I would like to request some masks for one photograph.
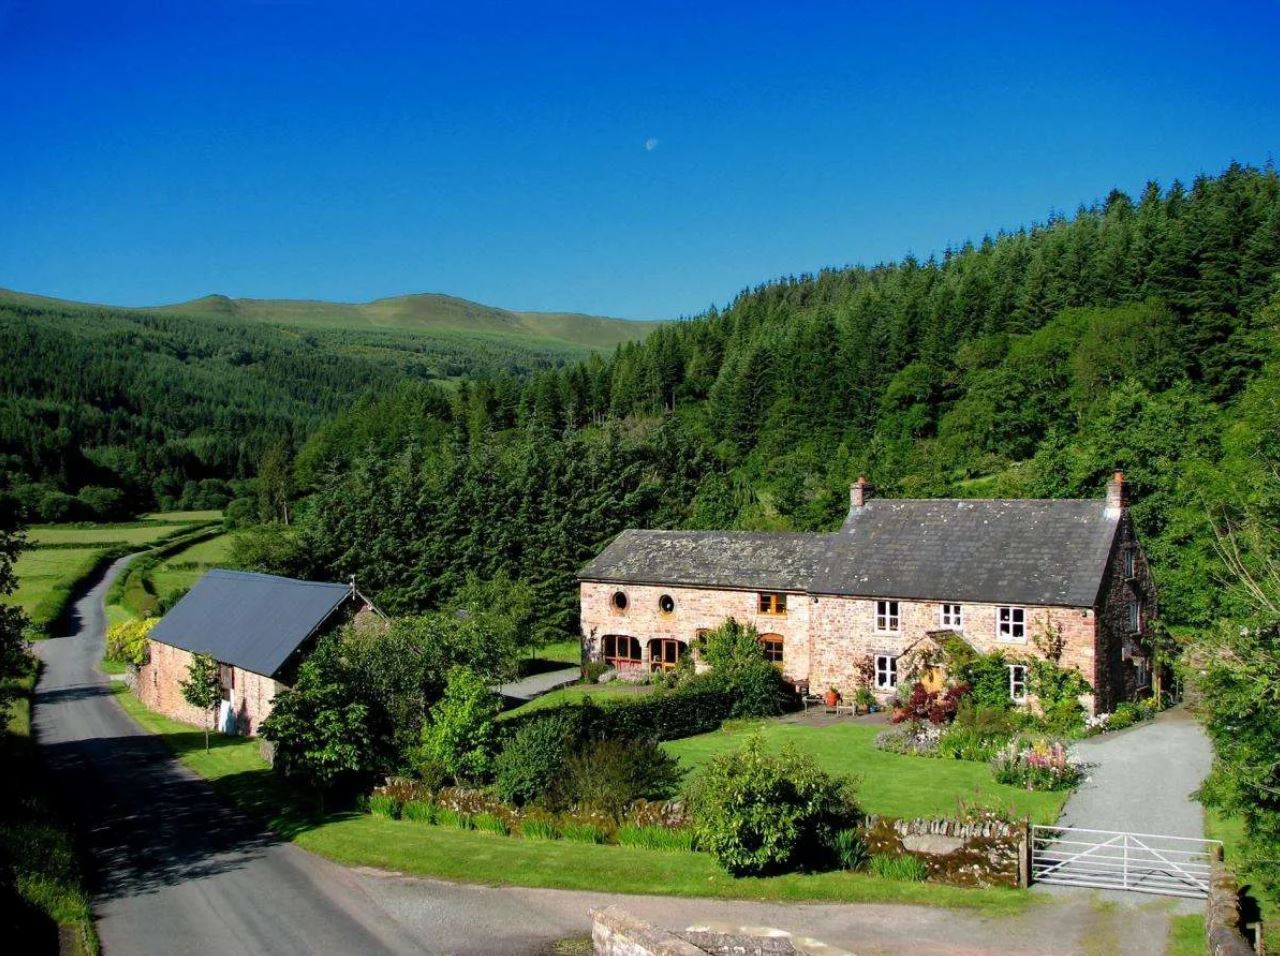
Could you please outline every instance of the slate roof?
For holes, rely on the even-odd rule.
[[[645,584],[658,584],[805,591],[814,573],[822,540],[831,534],[625,530],[579,573],[580,579]]]
[[[270,575],[217,569],[206,572],[188,593],[155,625],[149,636],[153,640],[198,653],[206,653],[221,661],[261,675],[274,676],[297,648],[353,594],[350,585],[302,581]]]
[[[829,536],[810,587],[814,593],[874,597],[1090,607],[1096,601],[1119,521],[1102,500],[911,500],[873,499],[860,509],[853,509],[839,534]]]
[[[801,591],[848,596],[1090,607],[1096,602],[1119,521],[1102,500],[915,500],[871,499],[862,509],[853,509],[840,532],[824,534],[626,530],[580,572],[580,579],[623,583]]]

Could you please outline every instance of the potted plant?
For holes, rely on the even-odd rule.
[[[867,713],[871,713],[875,710],[877,703],[876,699],[870,688],[864,685],[858,689],[856,697],[856,703],[861,710]]]
[[[840,701],[840,693],[836,687],[832,686],[827,691],[825,695],[825,703],[827,707],[836,707]]]

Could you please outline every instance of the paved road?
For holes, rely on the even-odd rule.
[[[493,689],[502,696],[516,699],[529,700],[548,692],[573,683],[581,678],[580,668],[570,667],[535,674],[516,681],[505,683]]]
[[[861,956],[1019,954],[1042,956],[1118,954],[1163,955],[1169,919],[1162,904],[1116,910],[1100,909],[1084,896],[1047,902],[1016,918],[995,920],[974,914],[912,906],[788,905],[461,885],[338,866],[276,840],[220,803],[206,784],[175,761],[160,741],[138,729],[107,693],[107,680],[96,671],[103,631],[102,595],[126,562],[118,562],[75,607],[70,636],[40,643],[37,651],[47,664],[37,691],[35,719],[38,738],[51,767],[84,823],[95,864],[94,905],[106,956],[328,954],[364,955],[423,953],[477,956],[547,953],[553,940],[589,933],[589,908],[613,903],[667,928],[708,927],[723,930],[778,930],[819,940]]]
[[[37,649],[46,666],[36,692],[35,726],[37,738],[60,789],[84,825],[94,864],[95,913],[106,956],[162,954],[391,954],[423,952],[420,940],[387,914],[351,872],[275,840],[222,805],[205,783],[180,765],[159,740],[137,728],[108,694],[107,681],[97,670],[104,626],[102,596],[128,559],[114,563],[105,576],[73,609],[71,635],[42,642]]]

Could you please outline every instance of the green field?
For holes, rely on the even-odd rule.
[[[127,688],[115,688],[122,706],[145,729],[160,735],[185,764],[206,778],[227,799],[268,819],[275,830],[308,850],[345,864],[372,866],[418,875],[493,885],[513,885],[637,893],[765,900],[906,903],[973,909],[998,917],[1020,912],[1033,902],[1029,893],[1013,890],[969,890],[933,884],[896,882],[860,873],[795,874],[765,879],[736,879],[725,874],[707,854],[552,841],[531,841],[352,813],[318,814],[312,810],[301,812],[260,756],[257,741],[240,738],[214,737],[211,751],[205,754],[203,731],[149,712]]]
[[[221,517],[219,512],[171,512],[155,514],[141,520],[108,524],[40,525],[28,530],[29,547],[20,554],[15,565],[19,585],[13,599],[30,617],[33,634],[45,632],[62,614],[78,583],[93,572],[109,557],[143,549],[195,530],[203,523],[211,523]]]
[[[897,817],[954,816],[962,802],[1009,811],[1016,817],[1029,816],[1033,823],[1050,824],[1056,821],[1068,794],[1064,793],[1037,793],[995,783],[985,763],[902,755],[876,750],[873,737],[885,727],[851,719],[846,722],[818,727],[775,720],[744,723],[712,733],[662,744],[688,768],[697,768],[717,754],[741,747],[751,733],[759,730],[768,749],[779,749],[788,743],[813,756],[824,771],[857,776],[859,803],[867,813]]]
[[[163,600],[181,591],[188,589],[210,568],[227,565],[230,555],[232,537],[228,534],[221,534],[195,543],[165,558],[149,575],[154,592]]]

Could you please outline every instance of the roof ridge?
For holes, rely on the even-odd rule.
[[[205,571],[206,575],[245,577],[255,578],[268,581],[278,581],[296,585],[348,589],[351,585],[335,582],[311,581],[263,572],[224,568],[212,568]]]

